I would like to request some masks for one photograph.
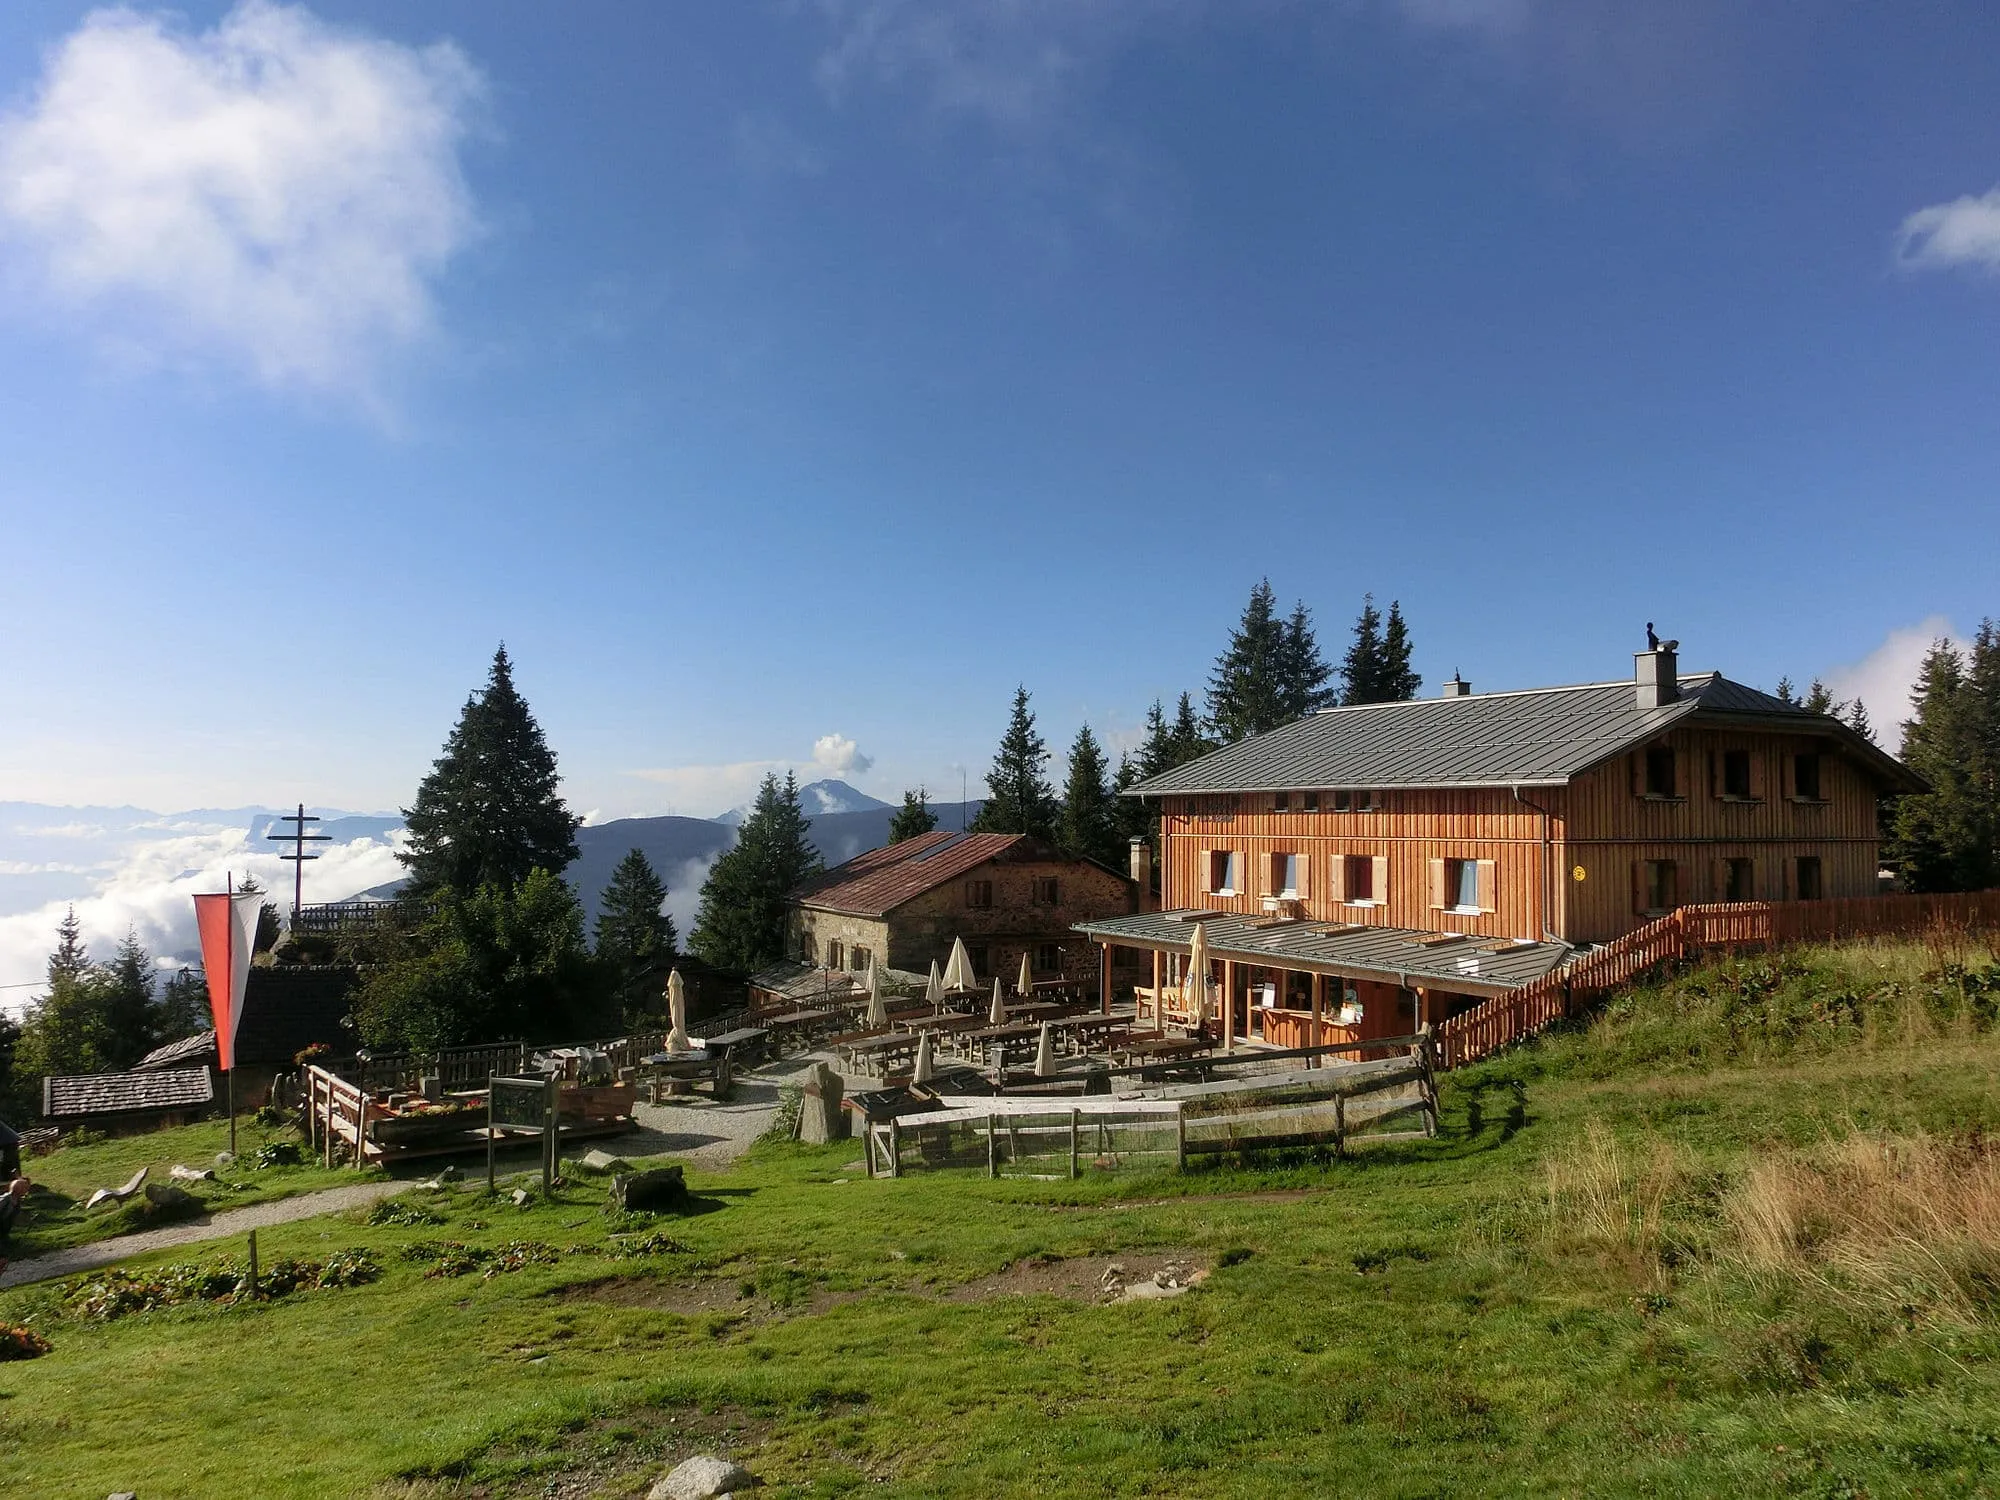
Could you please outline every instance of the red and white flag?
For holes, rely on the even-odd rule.
[[[219,1065],[224,1070],[233,1069],[234,1043],[243,1005],[263,898],[261,892],[197,894],[193,897],[211,1007],[216,1029]]]

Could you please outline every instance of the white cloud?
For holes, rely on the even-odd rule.
[[[1979,196],[1963,196],[1948,203],[1923,208],[1907,216],[1897,232],[1896,258],[1902,267],[1915,270],[1939,269],[1970,265],[2000,272],[2000,185]]]
[[[774,772],[781,773],[788,767],[784,761],[754,760],[733,763],[637,769],[628,774],[667,788],[667,812],[696,817],[710,817],[750,801],[763,777]]]
[[[813,749],[813,760],[816,767],[831,776],[842,779],[854,774],[865,774],[874,764],[872,757],[860,753],[855,741],[836,732],[816,738]]]
[[[161,18],[120,8],[96,11],[49,55],[38,91],[25,109],[0,122],[0,227],[28,248],[47,291],[67,307],[101,311],[105,340],[154,358],[216,356],[270,385],[339,391],[368,400],[385,354],[419,341],[436,326],[432,282],[478,228],[457,155],[483,92],[480,76],[452,44],[413,48],[326,25],[304,8],[244,0],[211,31],[184,35]]]
[[[72,903],[93,957],[106,960],[129,929],[136,932],[149,951],[160,957],[197,950],[192,894],[222,889],[225,875],[254,875],[283,909],[288,908],[293,870],[276,851],[250,843],[246,829],[235,828],[132,843],[93,893],[74,902],[57,901],[30,912],[0,917],[0,985],[34,979],[43,974],[58,923]],[[307,900],[342,899],[405,874],[394,853],[396,842],[368,839],[324,846],[321,857],[307,868]],[[0,1005],[17,1009],[37,992],[31,989],[0,989]]]
[[[1893,754],[1901,747],[1901,725],[1911,714],[1910,694],[1925,655],[1939,638],[1959,640],[1949,620],[1936,614],[1910,626],[1891,629],[1881,644],[1857,662],[1835,666],[1821,676],[1833,696],[1844,700],[1858,697],[1863,701],[1878,742]]]

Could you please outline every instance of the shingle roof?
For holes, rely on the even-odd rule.
[[[1013,853],[1025,844],[1030,852],[1055,856],[1021,834],[934,832],[876,849],[840,865],[801,889],[796,898],[802,905],[853,915],[880,917],[899,906],[987,862]]]
[[[1558,785],[1690,718],[1801,729],[1837,738],[1881,780],[1909,784],[1911,773],[1842,723],[1713,674],[1680,677],[1680,698],[1658,708],[1640,709],[1632,681],[1355,706],[1325,711],[1235,744],[1135,785],[1128,796],[1326,788],[1371,789]]]
[[[166,1044],[146,1054],[133,1067],[133,1071],[148,1071],[177,1067],[185,1067],[194,1062],[212,1062],[216,1054],[216,1034],[212,1028],[186,1038]]]
[[[213,1078],[207,1068],[45,1077],[43,1093],[43,1115],[58,1118],[194,1107],[210,1104],[214,1098]]]
[[[1426,985],[1461,993],[1491,994],[1526,984],[1560,966],[1574,950],[1559,942],[1526,942],[1470,936],[1455,941],[1440,932],[1307,921],[1281,922],[1233,913],[1161,912],[1077,924],[1076,930],[1097,939],[1174,950],[1186,950],[1198,918],[1202,922],[1210,955],[1274,966]]]

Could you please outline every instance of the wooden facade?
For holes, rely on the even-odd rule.
[[[1686,724],[1554,787],[1362,790],[1333,788],[1163,798],[1162,893],[1165,908],[1259,913],[1295,900],[1297,914],[1314,920],[1584,943],[1605,942],[1676,906],[1701,902],[1855,897],[1877,892],[1880,851],[1876,781],[1830,738],[1753,726]]]

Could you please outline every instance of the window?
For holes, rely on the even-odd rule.
[[[1378,899],[1374,879],[1375,860],[1366,856],[1344,856],[1343,885],[1345,901],[1351,904],[1373,903]]]
[[[1446,885],[1452,908],[1459,911],[1475,911],[1479,910],[1478,871],[1477,860],[1447,860]]]
[[[868,948],[856,945],[851,954],[851,969],[856,972],[864,972],[868,969],[872,955]]]
[[[989,950],[986,945],[968,946],[968,956],[975,974],[989,971]]]
[[[1722,899],[1731,902],[1747,902],[1755,899],[1754,861],[1747,858],[1734,858],[1725,861]]]
[[[1657,746],[1646,750],[1644,760],[1644,792],[1647,797],[1672,798],[1677,796],[1675,753],[1671,747]]]
[[[1308,791],[1301,794],[1301,808],[1303,812],[1314,813],[1320,811],[1320,800],[1319,793],[1315,791]]]
[[[1273,810],[1277,812],[1287,812],[1290,807],[1290,793],[1281,791],[1274,794],[1273,803]]]
[[[1669,860],[1648,860],[1641,862],[1641,910],[1653,913],[1665,913],[1678,905],[1678,872],[1676,862]]]
[[[1367,812],[1376,810],[1378,805],[1376,794],[1371,790],[1338,790],[1333,793],[1334,810],[1340,812],[1356,811]]]
[[[843,969],[843,945],[837,940],[829,940],[826,950],[826,967],[833,970]]]
[[[1034,966],[1038,972],[1060,972],[1062,968],[1061,948],[1056,944],[1042,944],[1037,948]]]
[[[989,879],[967,880],[965,890],[966,905],[969,909],[980,910],[990,909],[993,904],[992,881]]]
[[[1239,889],[1240,865],[1241,855],[1234,851],[1216,850],[1209,853],[1209,893],[1223,895],[1235,895]]]
[[[1821,757],[1816,753],[1801,753],[1794,756],[1794,795],[1799,801],[1822,801],[1821,766]]]
[[[1722,797],[1731,800],[1751,800],[1753,796],[1751,772],[1751,756],[1749,750],[1728,750],[1722,753]]]
[[[1821,858],[1816,856],[1801,856],[1796,859],[1796,895],[1799,900],[1822,900],[1824,896]]]
[[[808,964],[816,963],[816,942],[813,934],[807,933],[801,936],[801,958]]]
[[[1301,894],[1299,885],[1300,869],[1300,857],[1294,853],[1277,853],[1272,856],[1272,894],[1282,897],[1295,898]]]
[[[1036,904],[1054,906],[1059,904],[1059,877],[1036,877],[1033,884],[1033,898]]]

